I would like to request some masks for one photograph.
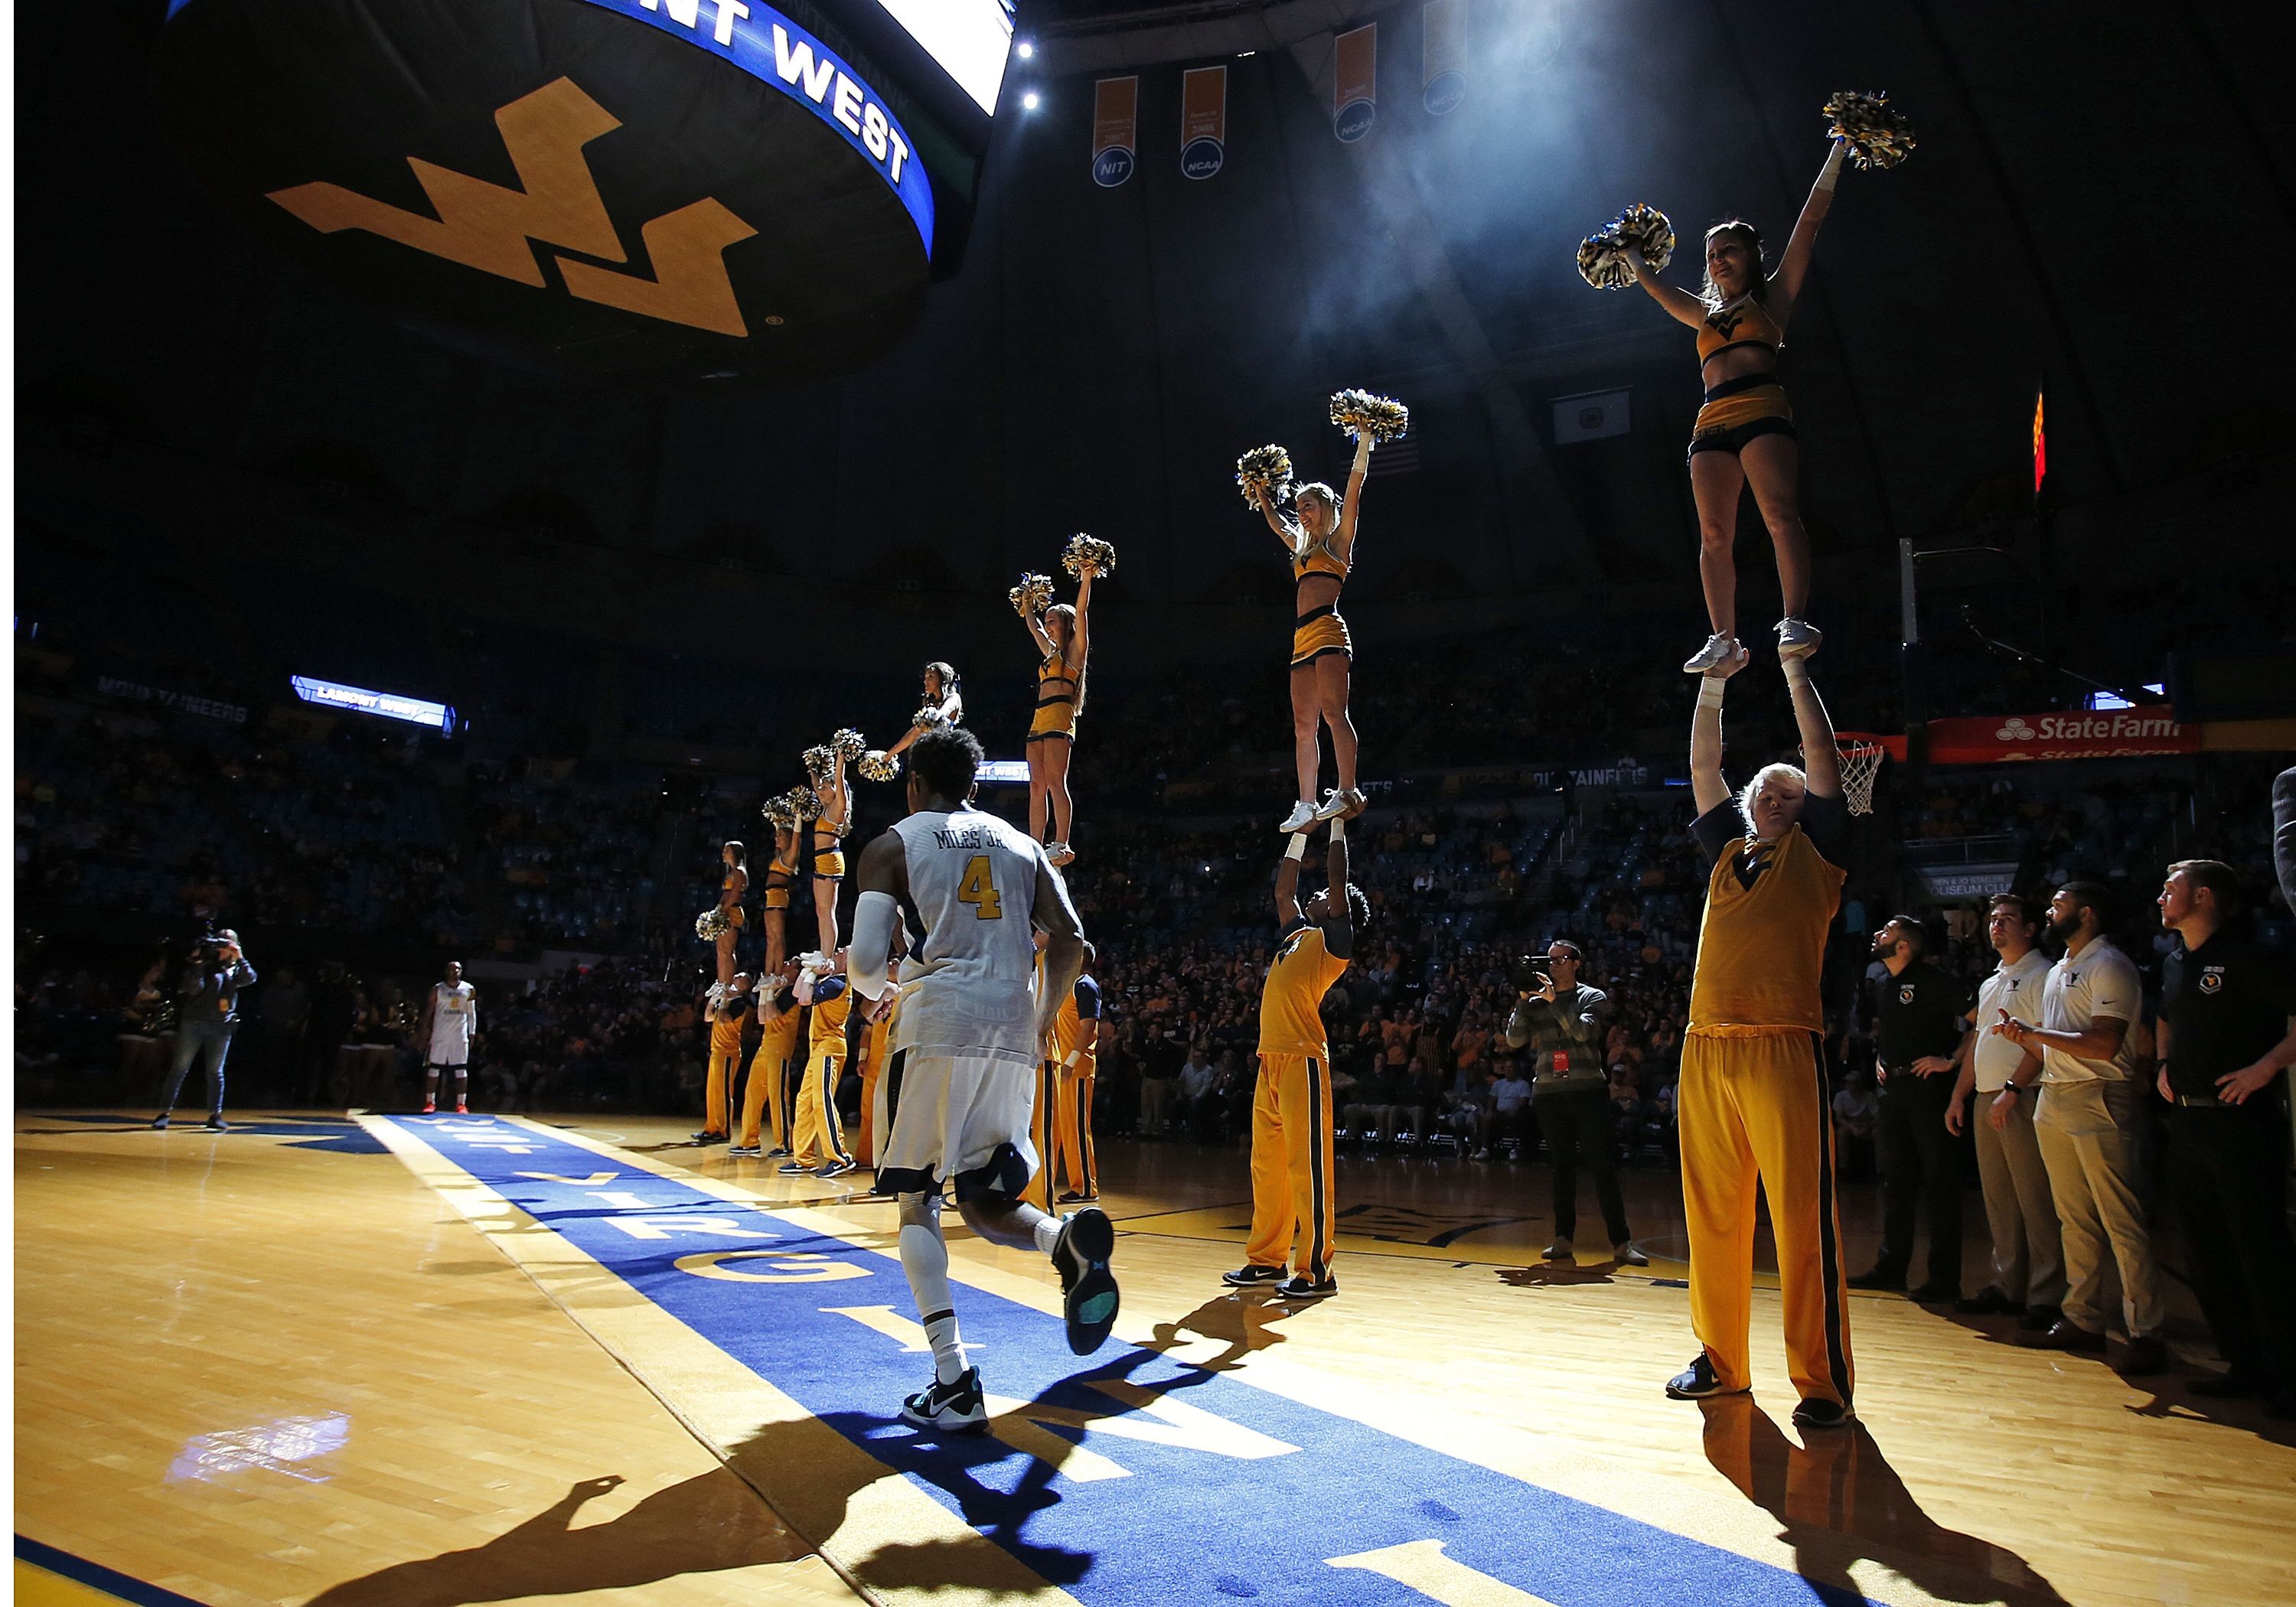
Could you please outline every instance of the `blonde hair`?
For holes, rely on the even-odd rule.
[[[1807,773],[1793,765],[1780,762],[1765,766],[1753,775],[1738,792],[1736,801],[1742,820],[1750,832],[1757,832],[1753,815],[1754,800],[1766,782],[1780,778],[1790,778],[1807,791]]]

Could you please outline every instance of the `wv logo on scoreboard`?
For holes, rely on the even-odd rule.
[[[324,234],[355,228],[536,289],[546,286],[535,244],[617,264],[628,259],[583,151],[585,146],[622,125],[569,78],[562,78],[498,109],[494,118],[521,186],[513,190],[410,156],[407,162],[438,214],[433,219],[334,184],[316,181],[271,192],[267,198]],[[644,223],[640,232],[655,277],[618,272],[561,254],[554,258],[567,291],[578,299],[650,317],[741,338],[748,332],[723,258],[725,248],[757,234],[757,230],[714,198],[705,197]]]

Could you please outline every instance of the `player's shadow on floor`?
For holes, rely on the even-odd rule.
[[[482,1545],[391,1566],[332,1587],[312,1598],[310,1607],[439,1607],[637,1587],[676,1577],[800,1560],[812,1549],[780,1524],[741,1479],[720,1468],[650,1494],[619,1517],[579,1528],[571,1526],[581,1508],[624,1482],[618,1475],[581,1481],[551,1507]]]
[[[1164,1354],[1191,1343],[1191,1335],[1221,1342],[1227,1348],[1216,1357],[1189,1364],[1208,1372],[1236,1371],[1250,1354],[1283,1342],[1284,1337],[1274,1326],[1293,1314],[1291,1308],[1277,1300],[1263,1297],[1255,1299],[1241,1290],[1211,1299],[1177,1321],[1155,1324],[1153,1341],[1144,1349]]]
[[[2030,1607],[2064,1603],[2064,1598],[2021,1557],[2003,1547],[1938,1524],[1926,1515],[1863,1423],[1854,1420],[1843,1430],[1808,1431],[1806,1446],[1793,1444],[1750,1395],[1710,1398],[1702,1402],[1704,1449],[1710,1463],[1749,1499],[1774,1515],[1796,1553],[1796,1570],[1807,1580],[1857,1596],[1863,1594],[1851,1574],[1853,1563],[1870,1558],[1898,1572],[1941,1601],[1972,1603],[2009,1602]]]
[[[1498,1268],[1496,1275],[1507,1286],[1520,1288],[1597,1286],[1615,1284],[1612,1274],[1618,1263],[1585,1267],[1536,1262],[1524,1267]]]

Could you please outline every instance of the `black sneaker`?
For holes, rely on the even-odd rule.
[[[164,1131],[168,1130],[170,1124],[170,1117],[167,1114],[161,1114],[154,1119],[150,1125],[152,1130]]]
[[[776,1144],[767,1152],[767,1159],[782,1159],[790,1156],[791,1152],[788,1149]]]
[[[1051,1257],[1062,1278],[1068,1343],[1074,1354],[1090,1355],[1104,1343],[1119,1310],[1119,1292],[1109,1265],[1114,1241],[1112,1223],[1100,1209],[1088,1207],[1065,1218]]]
[[[758,1146],[734,1144],[728,1147],[728,1158],[749,1159],[762,1159],[763,1152]]]
[[[988,1422],[977,1367],[969,1367],[952,1383],[935,1382],[926,1390],[905,1399],[900,1413],[900,1418],[914,1426],[930,1431],[971,1434],[985,1432]]]
[[[706,1145],[728,1142],[729,1134],[703,1130],[691,1134],[692,1141],[697,1144]]]
[[[1847,1286],[1853,1290],[1903,1292],[1906,1288],[1903,1272],[1891,1272],[1877,1266],[1869,1271],[1850,1276],[1847,1281]]]
[[[787,1176],[811,1176],[816,1169],[798,1160],[793,1160],[783,1164],[776,1169],[779,1175]]]
[[[1792,1415],[1792,1421],[1797,1427],[1827,1429],[1846,1427],[1854,1414],[1847,1406],[1825,1398],[1806,1398],[1799,1402]]]
[[[1664,1387],[1668,1398],[1677,1399],[1697,1399],[1725,1395],[1746,1393],[1744,1390],[1729,1390],[1722,1384],[1710,1357],[1702,1350],[1683,1372],[1671,1378]]]
[[[2017,1324],[2019,1331],[2036,1333],[2045,1332],[2060,1321],[2062,1316],[2061,1308],[2055,1305],[2036,1305],[2026,1308]]]
[[[219,1133],[229,1131],[228,1124],[219,1116],[209,1117],[202,1125],[206,1131]]]
[[[1300,1273],[1275,1285],[1274,1291],[1279,1298],[1289,1300],[1317,1300],[1332,1296],[1339,1292],[1336,1279],[1329,1276],[1319,1282],[1312,1280],[1304,1273]]]
[[[818,1179],[826,1180],[840,1177],[857,1169],[856,1164],[849,1160],[832,1160],[813,1171],[812,1175]]]
[[[1060,1195],[1058,1202],[1062,1204],[1076,1203],[1084,1203],[1089,1197],[1078,1191],[1071,1190]]]
[[[1247,1264],[1243,1267],[1225,1272],[1222,1275],[1223,1283],[1239,1288],[1275,1285],[1286,1280],[1285,1267]]]

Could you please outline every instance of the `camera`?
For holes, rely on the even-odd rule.
[[[1546,985],[1550,978],[1550,960],[1546,955],[1521,955],[1513,961],[1510,969],[1511,983],[1518,993],[1536,993]]]

